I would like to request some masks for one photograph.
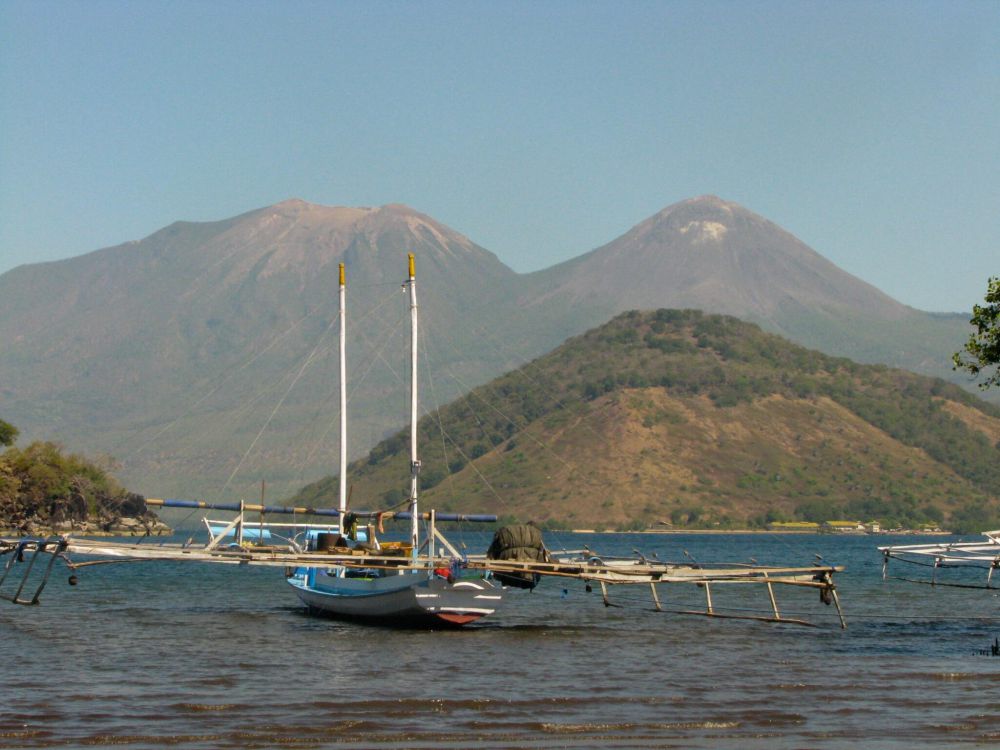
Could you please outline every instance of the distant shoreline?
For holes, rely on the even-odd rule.
[[[772,530],[762,529],[653,529],[625,531],[586,529],[568,529],[559,533],[590,534],[703,534],[707,535],[732,534],[807,535],[854,536],[898,536],[902,535],[937,536],[953,535],[952,531],[936,531],[906,530],[873,532],[855,531],[830,531],[815,529],[778,529]]]

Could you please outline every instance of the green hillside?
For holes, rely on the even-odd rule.
[[[636,528],[663,521],[677,526],[760,525],[776,519],[880,521],[891,526],[931,524],[966,530],[1000,526],[1000,410],[947,382],[881,366],[863,365],[800,347],[735,318],[685,310],[662,310],[646,313],[628,312],[421,419],[422,498],[436,508],[492,512],[551,524],[608,528]],[[379,443],[367,458],[351,466],[353,505],[360,508],[388,507],[405,500],[408,472],[406,432]],[[329,478],[305,487],[294,499],[305,504],[333,504],[337,479]]]

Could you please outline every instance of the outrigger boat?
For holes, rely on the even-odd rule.
[[[449,624],[466,624],[494,612],[502,597],[502,589],[486,576],[465,576],[448,565],[424,566],[420,558],[418,495],[420,463],[417,453],[418,399],[418,310],[416,292],[414,255],[410,254],[406,286],[409,298],[411,325],[410,350],[410,493],[409,502],[410,544],[382,544],[376,537],[375,523],[360,528],[355,514],[347,515],[347,488],[346,314],[346,288],[344,264],[340,265],[339,307],[340,323],[340,452],[338,529],[310,530],[307,539],[313,549],[344,553],[353,551],[344,534],[364,552],[383,558],[364,568],[343,565],[297,567],[287,579],[301,600],[313,611],[337,616],[398,622],[442,621]],[[427,537],[429,559],[441,536],[435,538],[436,526],[431,513],[431,534]],[[495,521],[494,516],[484,516],[478,520]],[[411,565],[402,566],[408,556]]]
[[[818,590],[821,603],[835,604],[842,629],[847,627],[832,576],[844,567],[828,565],[781,567],[734,563],[715,564],[655,561],[638,556],[614,558],[595,555],[588,550],[549,554],[546,561],[531,561],[462,554],[449,545],[445,554],[420,554],[416,560],[355,551],[350,554],[324,550],[303,550],[291,538],[286,546],[260,545],[245,541],[222,544],[230,535],[223,530],[206,545],[131,543],[57,537],[0,540],[0,559],[8,556],[0,577],[0,596],[17,604],[37,604],[57,559],[63,560],[72,572],[69,583],[76,584],[76,572],[90,566],[122,562],[159,561],[191,562],[280,567],[295,576],[303,570],[343,568],[362,578],[374,571],[401,576],[419,576],[432,594],[445,589],[441,582],[452,583],[451,591],[462,588],[454,577],[456,571],[462,576],[489,576],[493,591],[501,591],[499,582],[529,581],[516,586],[529,589],[533,581],[553,577],[599,585],[605,606],[614,606],[609,591],[614,585],[648,586],[654,610],[665,611],[659,587],[675,584],[695,585],[704,590],[706,609],[672,610],[679,614],[813,626],[809,620],[782,615],[776,602],[775,587],[782,586]],[[770,601],[771,613],[758,615],[729,612],[712,599],[719,586],[748,583],[765,588]],[[425,624],[462,625],[488,613],[472,611],[473,619],[421,616],[380,617],[368,618],[391,624]],[[256,512],[309,514],[320,509],[275,507],[244,504],[233,525],[244,526],[243,514]],[[229,510],[235,506],[182,500],[150,501],[151,505]],[[36,560],[50,554],[50,560],[39,567],[42,572],[31,579]],[[493,611],[500,599],[476,608]],[[423,588],[419,582],[411,588],[415,600]],[[453,521],[482,520],[468,516],[455,516]],[[6,581],[16,589],[13,595],[3,590]],[[421,516],[433,525],[433,512]],[[382,514],[406,520],[407,515],[401,514]],[[440,604],[449,606],[449,598],[441,597]],[[75,560],[72,556],[100,559]]]
[[[946,586],[964,588],[998,588],[991,583],[994,571],[1000,569],[1000,530],[983,532],[986,542],[955,542],[931,544],[886,546],[878,548],[883,556],[882,580],[894,579],[937,586]],[[889,562],[894,559],[910,566],[930,567],[932,571],[929,578],[923,579],[889,575]],[[959,580],[949,577],[946,581],[939,573],[957,569],[975,569],[986,572],[985,583],[971,583],[966,579]]]
[[[411,358],[410,497],[407,511],[350,511],[347,506],[346,482],[345,295],[344,267],[340,266],[340,390],[341,417],[339,508],[331,509],[147,498],[148,506],[231,511],[237,514],[231,521],[204,520],[210,536],[206,545],[85,540],[68,536],[0,540],[0,560],[7,559],[0,573],[0,596],[17,604],[37,604],[58,558],[71,569],[70,584],[76,584],[75,572],[86,567],[117,562],[174,561],[281,567],[298,598],[313,612],[390,624],[465,625],[495,612],[508,588],[532,589],[545,577],[572,579],[599,584],[605,606],[612,606],[608,587],[622,585],[648,586],[655,611],[664,611],[657,587],[670,584],[698,585],[705,593],[705,610],[674,610],[678,613],[812,626],[808,620],[781,615],[775,594],[776,585],[817,590],[823,604],[835,603],[841,627],[847,627],[832,576],[844,568],[820,564],[802,567],[770,567],[753,564],[712,564],[650,560],[643,556],[610,558],[585,550],[552,553],[543,546],[540,532],[532,526],[500,528],[486,554],[472,555],[459,551],[437,528],[438,522],[496,522],[496,516],[422,512],[418,508],[420,462],[417,456],[417,312],[414,261],[410,254],[407,282],[411,314]],[[713,602],[713,588],[726,584],[754,584],[767,590],[771,612],[759,615],[725,611]],[[409,521],[408,542],[389,542],[378,539],[385,521]],[[264,523],[263,516],[288,513],[304,520],[290,523]],[[303,519],[326,516],[337,522],[319,525]],[[48,553],[50,559],[35,572],[35,562]],[[247,518],[247,514],[259,514],[259,522]],[[426,529],[421,542],[421,521]]]

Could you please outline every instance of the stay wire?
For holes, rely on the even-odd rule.
[[[274,407],[264,423],[223,486],[219,494],[224,494],[226,490],[269,425],[291,391],[305,372],[322,343],[325,337],[338,321],[335,317],[324,331],[319,340],[278,402]]]
[[[195,401],[177,417],[168,423],[148,439],[126,455],[121,459],[123,463],[136,456],[182,420],[194,413],[199,406],[218,391],[228,382],[273,348],[286,336],[295,330],[306,320],[321,310],[323,306],[318,306],[298,319],[289,327],[277,336],[266,346],[237,367],[229,371],[215,386]]]
[[[239,407],[236,411],[229,414],[229,421],[238,421],[251,415],[259,404],[267,397],[270,392],[279,388],[287,381],[291,381],[278,401],[264,425],[257,434],[235,471],[239,470],[240,466],[246,459],[273,419],[289,394],[303,375],[306,368],[320,356],[324,356],[333,350],[336,345],[324,343],[330,331],[339,321],[339,315],[334,317],[317,340],[316,344],[297,372],[294,366],[286,369],[278,380],[268,387],[261,389]],[[363,322],[373,315],[398,293],[397,292],[385,296],[374,306],[368,310],[359,318],[359,322]],[[299,480],[288,479],[285,492],[289,491]],[[236,474],[234,473],[229,478],[220,493],[226,490]],[[217,425],[219,429],[224,429],[224,423]],[[319,412],[315,412],[313,417],[318,416]],[[378,287],[387,285],[368,285]]]
[[[484,484],[504,507],[509,510],[511,506],[497,491],[475,464],[474,460],[467,455],[462,450],[457,441],[448,434],[444,428],[442,413],[435,394],[435,412],[437,416],[438,428],[441,434],[443,447],[446,439],[473,470]],[[481,433],[486,440],[492,443],[491,436],[487,431],[486,425],[477,412],[468,401],[468,397],[473,391],[457,377],[449,366],[444,365],[445,372],[462,388],[462,394],[459,398],[464,401],[480,429]],[[499,410],[494,408],[503,419],[517,427],[516,422]],[[427,366],[428,377],[430,378],[431,368]],[[433,391],[433,380],[429,380]],[[425,359],[429,359],[429,355],[425,354]],[[448,475],[450,480],[451,474],[450,469]],[[540,446],[546,447],[539,441]]]
[[[361,365],[356,365],[354,373],[349,373],[347,402],[349,410],[352,398],[364,384],[381,350],[386,347],[399,332],[403,316],[401,315],[395,322],[383,328],[383,334],[378,336],[376,340],[381,342]],[[339,402],[335,412],[337,419],[330,421],[319,437],[313,441],[313,445],[304,459],[300,458],[295,465],[300,473],[304,467],[308,466],[325,442],[333,428],[339,424]],[[360,326],[371,318],[383,307],[399,293],[397,288],[393,293],[386,295],[375,305],[364,312],[351,326],[358,326],[359,331],[365,330]],[[312,421],[316,421],[339,392],[334,388],[329,391],[327,396],[314,412]],[[286,493],[290,492],[299,479],[288,479]],[[371,340],[362,332],[358,333],[366,344]],[[383,287],[389,284],[367,285],[371,287]],[[398,283],[392,285],[398,287]]]
[[[396,337],[401,329],[403,318],[401,317],[390,333],[383,337],[383,343],[367,360],[365,368],[358,377],[352,376],[349,381],[347,401],[349,410],[352,398],[361,388],[376,361],[382,359],[381,350],[386,347],[391,340]],[[331,421],[321,436],[314,444],[302,466],[308,465],[312,460],[320,447],[326,440],[329,434],[338,423],[337,421]],[[337,393],[334,392],[332,396],[328,396],[323,405],[327,405]],[[335,415],[339,418],[339,404]]]

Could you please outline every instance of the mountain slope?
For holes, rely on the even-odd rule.
[[[740,206],[710,195],[669,206],[603,247],[537,274],[538,280],[552,287],[551,295],[580,300],[595,295],[615,307],[631,304],[631,309],[655,308],[662,299],[671,299],[677,308],[712,309],[725,314],[770,321],[780,317],[784,308],[831,310],[848,309],[889,320],[904,319],[912,311],[873,287],[843,271],[780,227]],[[536,302],[545,302],[546,294],[541,294]]]
[[[644,525],[660,520],[693,525],[758,522],[767,516],[819,520],[850,518],[908,524],[945,522],[960,527],[987,525],[1000,517],[1000,410],[945,382],[879,366],[862,365],[799,347],[735,318],[661,309],[655,313],[628,313],[561,346],[553,352],[470,393],[421,422],[424,500],[434,507],[496,512],[533,520],[606,527]],[[404,432],[380,444],[350,472],[356,506],[383,507],[403,499],[407,473],[407,436]],[[336,479],[305,487],[296,500],[319,505],[332,498]]]
[[[255,467],[241,491],[264,475],[270,482],[301,481],[330,463],[314,444],[335,412],[335,352],[338,262],[347,264],[352,333],[351,351],[354,369],[369,367],[376,356],[391,361],[404,345],[406,303],[399,286],[406,273],[406,252],[417,253],[421,276],[435,281],[421,289],[420,300],[430,319],[449,321],[448,336],[425,341],[435,360],[471,379],[481,378],[482,367],[502,368],[511,364],[481,346],[473,328],[462,324],[465,311],[484,305],[515,275],[492,255],[457,233],[404,206],[358,209],[330,208],[290,201],[228,220],[206,224],[176,223],[145,239],[65,261],[18,268],[0,277],[0,386],[5,418],[21,427],[27,439],[43,433],[90,451],[106,451],[125,461],[124,476],[142,492],[196,492],[219,487],[237,466],[247,445],[256,448],[243,464]],[[366,408],[358,434],[360,451],[398,423],[403,410],[390,409],[385,397],[400,392],[392,369],[383,367],[371,377],[358,377],[355,399]],[[317,408],[333,404],[322,427],[315,424]],[[454,396],[458,386],[443,384],[444,397]],[[268,422],[273,406],[282,407]]]
[[[568,335],[580,331],[578,320],[592,326],[628,309],[689,308],[737,316],[811,347],[866,362],[880,362],[938,376],[951,377],[950,354],[967,333],[969,320],[961,315],[932,315],[906,306],[832,264],[784,229],[738,205],[710,195],[670,205],[613,241],[589,253],[527,277],[523,299],[525,314],[552,321],[555,327]]]

